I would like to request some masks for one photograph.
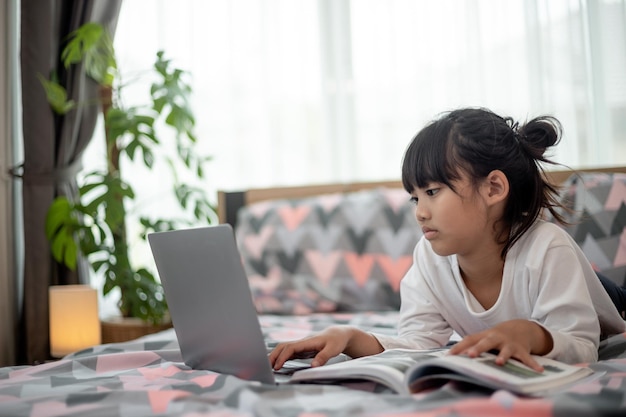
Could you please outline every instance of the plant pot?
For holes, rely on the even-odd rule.
[[[147,323],[137,318],[127,317],[112,317],[114,318],[101,319],[102,344],[124,342],[138,338],[146,335],[155,333],[172,327],[172,323],[155,324]]]

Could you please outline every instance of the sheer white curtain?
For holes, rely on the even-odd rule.
[[[523,121],[543,113],[559,117],[565,128],[564,140],[553,155],[558,161],[574,167],[626,164],[626,0],[353,0],[128,0],[123,3],[115,39],[119,65],[127,82],[152,65],[157,51],[163,49],[176,65],[191,72],[198,137],[204,153],[214,156],[205,186],[209,190],[348,181],[399,179],[402,154],[415,133],[438,113],[463,106],[483,106]],[[155,217],[174,208],[164,193],[167,175],[159,176],[159,169],[148,174],[134,167],[123,167],[130,182],[142,181],[135,189],[143,210]],[[150,80],[139,75],[140,83],[134,83],[123,93],[128,105],[146,101]],[[103,140],[95,139],[86,159],[85,168],[92,169],[103,152]],[[137,262],[151,263],[147,247],[137,245]]]
[[[547,113],[557,116],[565,127],[565,138],[556,152],[556,160],[575,167],[626,163],[624,124],[626,120],[626,14],[624,1],[518,0],[443,0],[434,2],[409,0],[132,0],[123,3],[116,38],[120,69],[129,75],[150,66],[157,50],[163,49],[175,64],[192,72],[198,136],[205,152],[214,156],[206,187],[213,189],[398,178],[403,151],[414,134],[437,113],[462,106],[484,106],[521,120]],[[133,87],[125,97],[128,102],[145,100]],[[157,180],[154,192],[163,189]]]

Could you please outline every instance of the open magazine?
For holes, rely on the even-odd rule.
[[[591,369],[567,364],[538,356],[533,356],[546,369],[541,373],[537,372],[516,360],[510,360],[503,366],[495,364],[496,355],[485,353],[475,359],[460,355],[449,355],[447,349],[421,351],[402,349],[390,349],[379,354],[318,367],[296,371],[291,378],[291,383],[322,383],[345,380],[369,380],[383,385],[400,394],[411,394],[439,387],[450,381],[457,381],[495,390],[502,389],[528,396],[541,396],[560,391],[576,382],[593,374]]]

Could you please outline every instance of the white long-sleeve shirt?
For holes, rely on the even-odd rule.
[[[542,325],[553,337],[553,349],[546,356],[570,363],[597,361],[600,336],[626,332],[625,324],[582,251],[563,229],[551,223],[538,221],[514,244],[506,255],[500,293],[496,303],[486,311],[463,283],[455,255],[443,257],[436,254],[427,240],[422,237],[414,251],[414,263],[401,282],[401,303],[398,336],[375,335],[385,349],[399,347],[418,349],[428,349],[446,345],[454,330],[462,337],[488,329],[501,322],[514,319],[527,319]]]

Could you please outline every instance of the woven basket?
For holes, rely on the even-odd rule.
[[[116,317],[101,320],[102,344],[111,343],[126,342],[146,335],[155,333],[172,327],[171,322],[157,325],[146,323],[139,319],[135,318],[128,318]]]

